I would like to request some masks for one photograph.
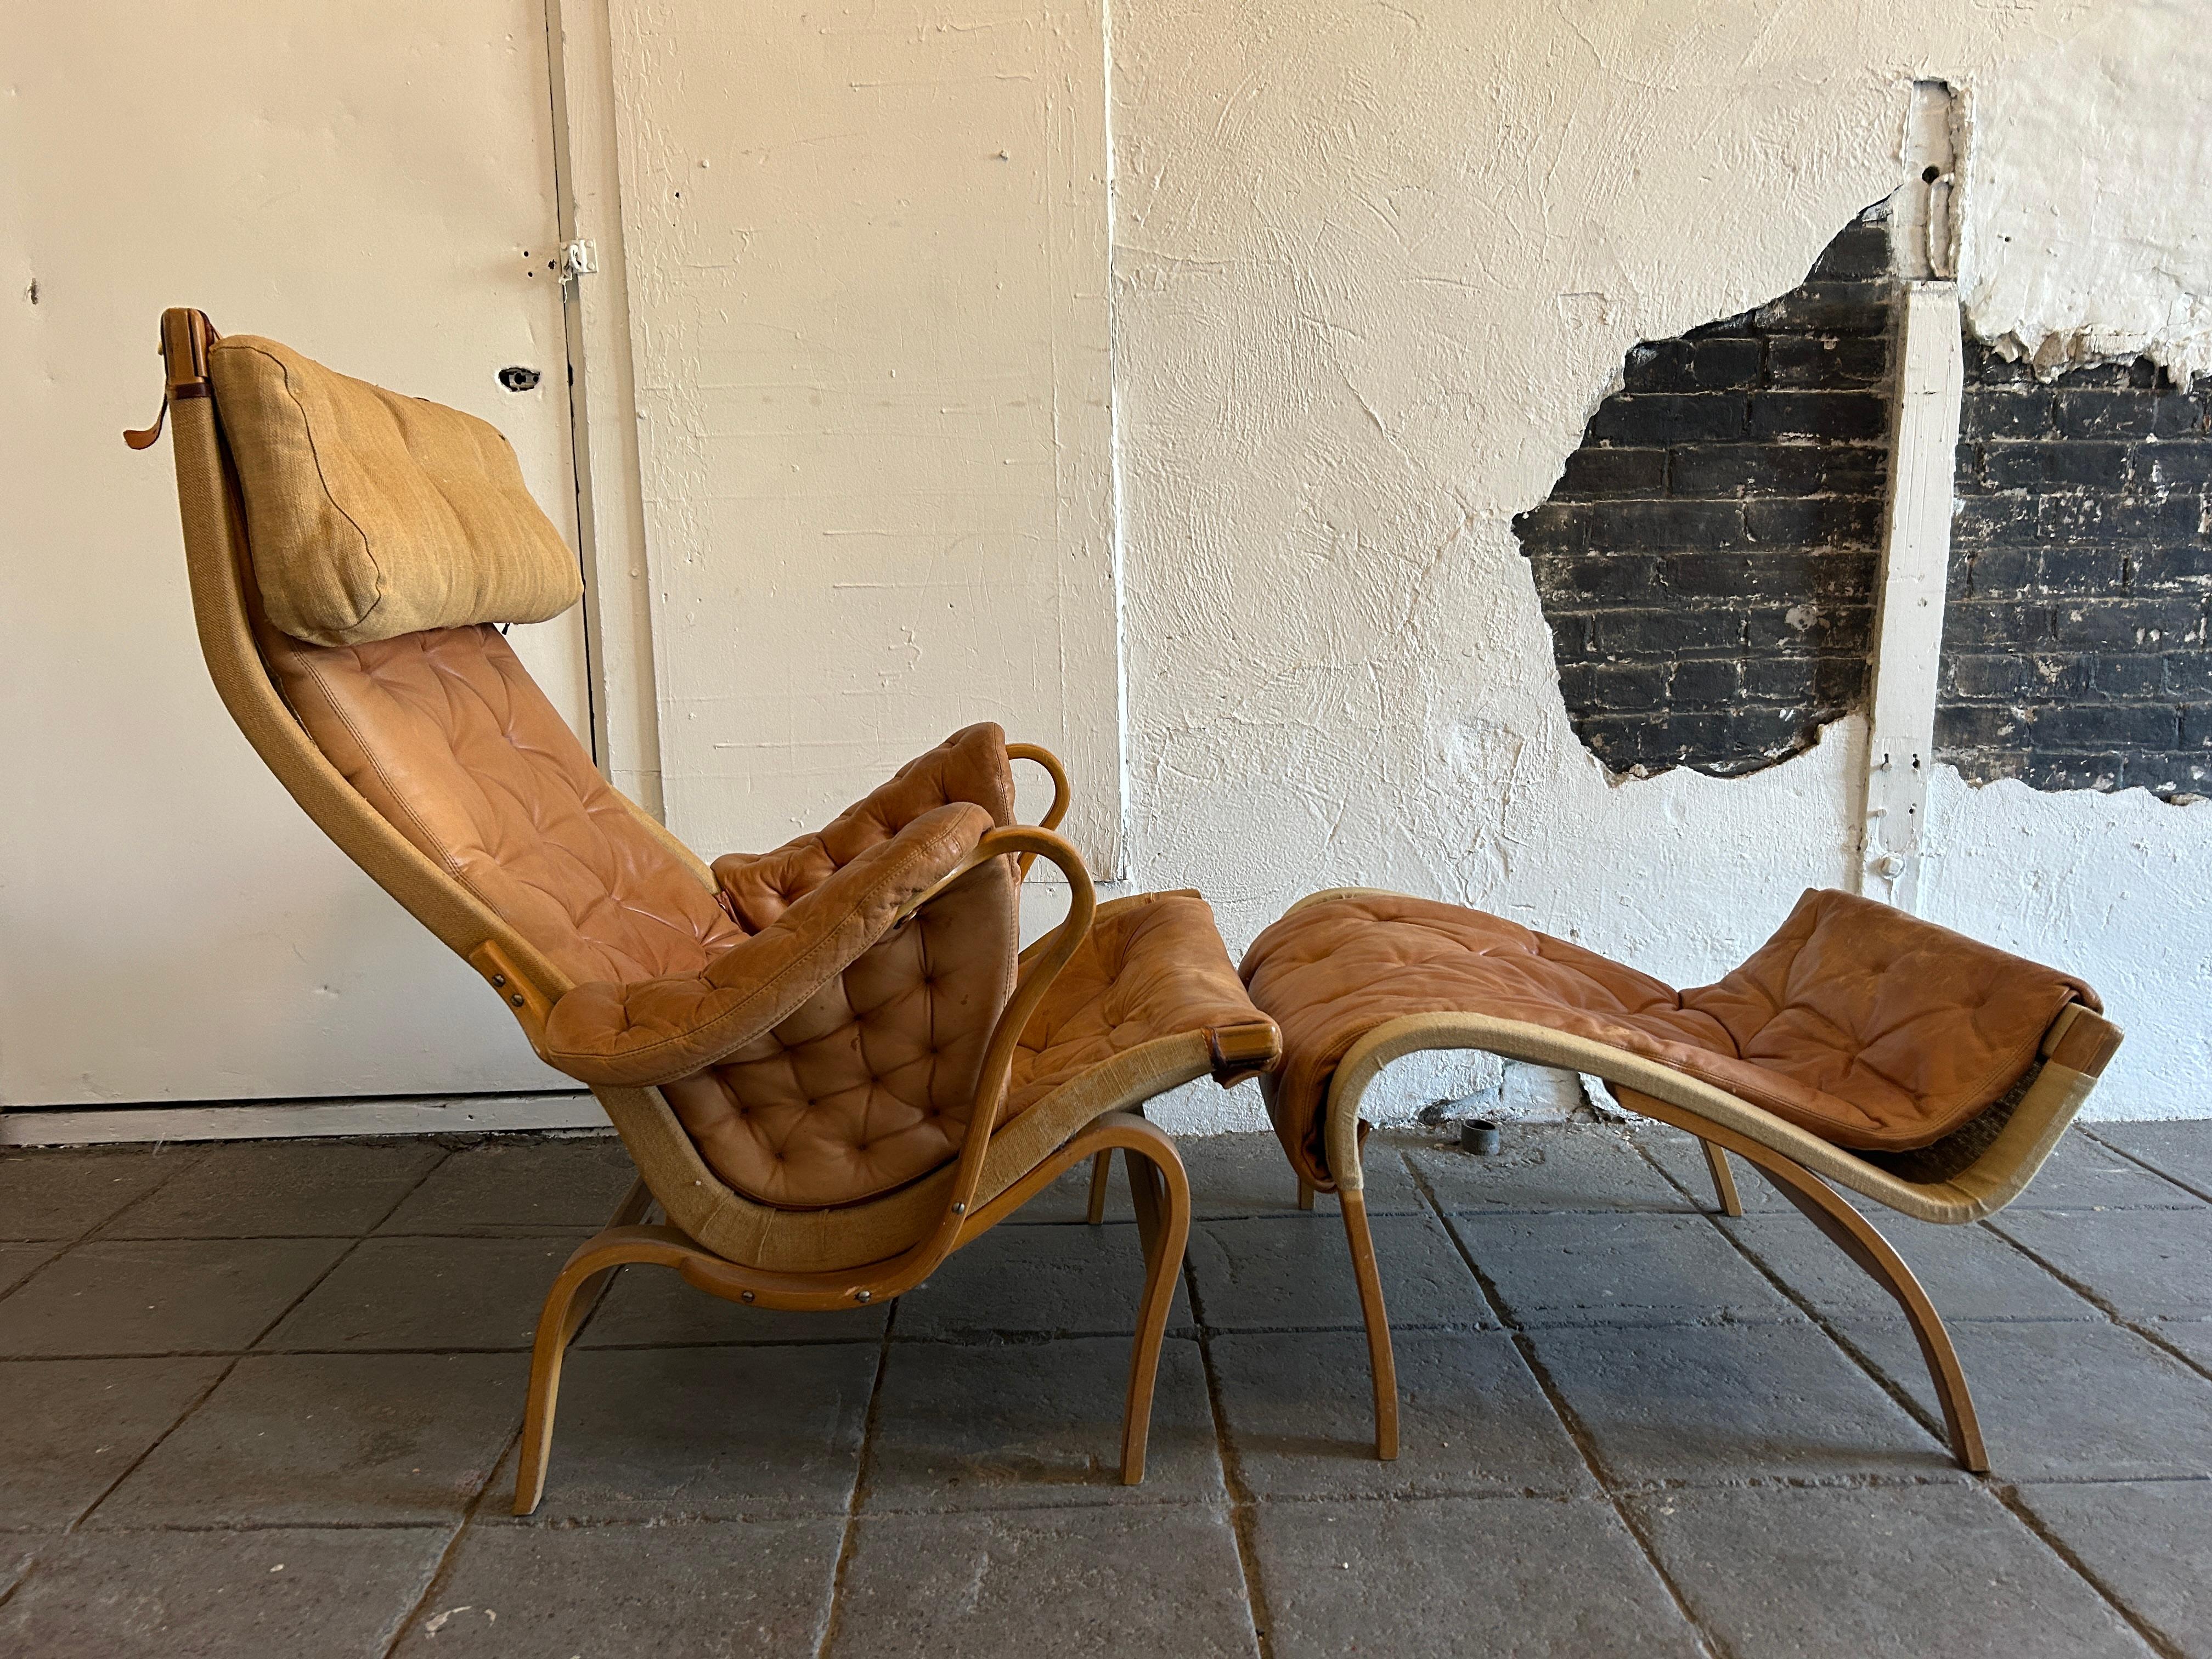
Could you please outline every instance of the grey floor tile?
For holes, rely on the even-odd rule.
[[[1638,1152],[1623,1130],[1603,1125],[1535,1125],[1509,1122],[1503,1125],[1500,1153],[1481,1158],[1432,1146],[1413,1151],[1410,1156],[1443,1209],[1455,1212],[1540,1212],[1555,1211],[1685,1211],[1692,1204]]]
[[[46,1267],[0,1305],[0,1356],[82,1355],[238,1351],[248,1346],[324,1273],[349,1246],[336,1240],[100,1241],[79,1246]]]
[[[1948,1485],[1864,1491],[1779,1488],[1656,1492],[1629,1498],[1695,1618],[1741,1659],[1784,1655],[1888,1655],[1911,1659],[1937,1651],[1960,1659],[2085,1659],[2105,1655],[2146,1656],[2148,1649],[2099,1595],[1989,1494],[1968,1485]]]
[[[1804,1316],[1704,1217],[1689,1214],[1562,1213],[1542,1215],[1457,1215],[1450,1225],[1511,1316],[1525,1328],[1552,1324],[1799,1322]]]
[[[212,1146],[198,1162],[118,1216],[103,1229],[102,1237],[134,1238],[293,1236],[354,1236],[367,1231],[388,1214],[447,1153],[434,1142],[408,1139],[349,1142],[246,1142]]]
[[[2212,1481],[2164,1481],[2146,1483],[2031,1486],[2018,1489],[2018,1498],[2123,1605],[2190,1659],[2212,1659]]]
[[[2170,1178],[2194,1188],[2198,1194],[2212,1198],[2212,1117],[2190,1120],[2092,1123],[2085,1127],[2091,1135],[2154,1167]]]
[[[1698,1140],[1686,1133],[1649,1123],[1639,1123],[1628,1133],[1631,1139],[1660,1165],[1689,1195],[1682,1201],[1708,1212],[1718,1211],[1717,1197]],[[1729,1162],[1741,1206],[1747,1213],[1796,1213],[1795,1207],[1747,1161],[1732,1156]],[[1857,1202],[1855,1194],[1844,1196]]]
[[[971,1338],[993,1333],[1089,1335],[1134,1332],[1144,1287],[1145,1262],[1137,1228],[1131,1223],[1097,1226],[995,1228],[935,1268],[927,1284],[901,1298],[895,1336],[902,1339]],[[1193,1328],[1188,1294],[1179,1281],[1168,1328],[1186,1334]]]
[[[880,1339],[890,1312],[890,1303],[819,1312],[797,1312],[749,1307],[693,1287],[670,1268],[640,1265],[621,1270],[577,1341],[580,1347],[635,1346],[799,1341],[875,1341]]]
[[[0,1244],[0,1297],[26,1279],[39,1267],[58,1255],[67,1246],[58,1242]]]
[[[2100,1319],[2099,1310],[1996,1234],[1979,1225],[1938,1226],[1889,1215],[1875,1220],[1947,1320]],[[1719,1223],[1828,1319],[1887,1316],[1898,1307],[1888,1293],[1803,1217],[1753,1215]]]
[[[464,1538],[435,1593],[395,1650],[401,1659],[560,1659],[566,1655],[653,1656],[653,1659],[813,1658],[826,1620],[844,1524],[837,1518],[566,1528],[477,1527]]]
[[[548,1238],[416,1238],[378,1237],[365,1240],[261,1345],[270,1350],[518,1349],[530,1346],[544,1297],[574,1247],[568,1240]]]
[[[100,1151],[26,1150],[0,1155],[0,1239],[76,1239],[199,1160],[205,1149],[196,1146]]]
[[[1223,1480],[1202,1363],[1194,1342],[1170,1338],[1160,1358],[1145,1481],[1135,1488],[1120,1485],[1121,1443],[1130,1344],[1120,1338],[1084,1338],[1000,1345],[930,1343],[892,1344],[879,1400],[866,1507],[875,1512],[923,1509],[1000,1509],[1220,1498]]]
[[[1178,1143],[1190,1177],[1194,1216],[1206,1218],[1250,1216],[1334,1214],[1337,1203],[1333,1194],[1317,1194],[1313,1212],[1301,1212],[1297,1206],[1297,1177],[1278,1139],[1271,1132],[1186,1139]],[[1395,1133],[1371,1134],[1361,1155],[1365,1200],[1370,1215],[1416,1213],[1427,1206],[1403,1159],[1407,1146],[1418,1143]]]
[[[1940,1476],[1953,1467],[1942,1448],[1816,1327],[1797,1326],[1554,1328],[1531,1334],[1536,1353],[1610,1477],[1626,1481],[1738,1482],[1748,1479],[1820,1480],[1869,1475]]]
[[[1990,1224],[2089,1291],[2125,1318],[2142,1320],[2212,1318],[2212,1206],[2193,1210],[2136,1210],[2008,1212]]]
[[[2212,1475],[2212,1382],[2136,1335],[2110,1323],[1958,1324],[1950,1331],[1975,1401],[1994,1475],[2002,1480],[2134,1480],[2177,1474]],[[1881,1367],[1936,1422],[1935,1398],[1916,1344],[1901,1317],[1839,1325],[1844,1337]]]
[[[499,1140],[459,1150],[441,1164],[377,1230],[384,1233],[445,1233],[557,1232],[582,1237],[604,1227],[636,1172],[620,1141],[612,1136],[584,1136],[550,1139]]]
[[[386,1524],[458,1521],[520,1425],[527,1364],[520,1355],[249,1355],[101,1505],[88,1524],[98,1527]]]
[[[2076,1129],[2069,1130],[2026,1192],[2013,1203],[2015,1209],[2060,1208],[2198,1207],[2203,1201],[2172,1182],[2166,1181]]]
[[[1143,1510],[1069,1510],[1049,1515],[982,1514],[872,1516],[860,1522],[842,1593],[831,1659],[978,1659],[997,1655],[1094,1654],[1130,1659],[1255,1655],[1258,1648],[1243,1598],[1236,1544],[1225,1513],[1214,1507],[1178,1506]]]
[[[1399,1656],[1510,1654],[1535,1659],[1606,1659],[1606,1656],[1693,1656],[1702,1651],[1663,1585],[1610,1506],[1600,1501],[1440,1498],[1382,1504],[1265,1504],[1256,1512],[1256,1550],[1277,1659],[1321,1659],[1354,1652]]]
[[[0,1363],[0,1529],[64,1527],[73,1522],[167,1431],[221,1375],[227,1362],[218,1358],[30,1360]]]
[[[1509,1336],[1499,1331],[1404,1334],[1394,1340],[1400,1396],[1401,1453],[1395,1462],[1381,1462],[1374,1456],[1372,1394],[1364,1337],[1354,1333],[1318,1332],[1219,1335],[1211,1344],[1221,1405],[1246,1486],[1260,1498],[1542,1492],[1595,1493],[1586,1466]]]
[[[438,1565],[450,1528],[76,1534],[41,1553],[21,1586],[0,1609],[0,1652],[50,1659],[380,1659]]]
[[[571,1352],[563,1371],[545,1494],[532,1522],[764,1519],[842,1514],[848,1505],[859,1468],[862,1433],[880,1353],[879,1346],[821,1344],[775,1346]],[[515,1473],[512,1452],[494,1482],[494,1499],[480,1515],[505,1522]]]
[[[1340,1221],[1316,1226],[1310,1217],[1210,1221],[1193,1228],[1188,1253],[1196,1275],[1200,1318],[1211,1330],[1359,1328],[1362,1321],[1348,1246]],[[1370,1224],[1389,1315],[1395,1328],[1496,1325],[1474,1277],[1434,1215],[1371,1217]]]

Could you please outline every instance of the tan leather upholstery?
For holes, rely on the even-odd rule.
[[[514,451],[494,427],[465,413],[340,375],[270,340],[233,336],[211,344],[207,356],[246,505],[260,594],[269,619],[285,634],[320,645],[365,644],[422,630],[473,623],[541,621],[564,611],[581,596],[578,561],[526,489]]]
[[[2100,1006],[2086,984],[1873,902],[1834,891],[1807,891],[1776,935],[1719,983],[1685,992],[1577,945],[1472,909],[1400,896],[1359,893],[1295,908],[1256,939],[1240,969],[1256,1004],[1282,1026],[1285,1054],[1268,1100],[1279,1136],[1303,1174],[1326,1182],[1322,1121],[1330,1078],[1346,1054],[1364,1032],[1402,1015],[1456,1010],[1528,1022],[1607,1043],[1705,1080],[1840,1146],[1895,1151],[1933,1143],[1998,1101],[2034,1062],[2043,1035],[2068,1000]]]

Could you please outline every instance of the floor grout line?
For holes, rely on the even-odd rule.
[[[857,1547],[860,1521],[872,1487],[876,1445],[881,1431],[882,1401],[900,1303],[893,1298],[878,1342],[878,1353],[870,1392],[852,1487],[848,1498],[843,1528],[816,1650],[817,1659],[828,1659],[838,1634],[848,1572]]]
[[[2076,1279],[2002,1227],[1992,1218],[1980,1224],[1990,1233],[2090,1304],[2111,1324],[2135,1334],[2197,1374],[2212,1382],[2212,1365],[2200,1360],[2163,1338],[2154,1325],[2131,1320],[2088,1284]]]
[[[1405,1159],[1419,1191],[1426,1199],[1501,1326],[1508,1332],[1517,1352],[1613,1515],[1636,1545],[1674,1606],[1700,1650],[1717,1659],[1733,1659],[1727,1643],[1699,1621],[1686,1595],[1608,1474],[1593,1440],[1536,1351],[1533,1339],[1510,1313],[1504,1299],[1477,1262],[1443,1210],[1425,1171],[1412,1158]]]
[[[1243,1475],[1241,1457],[1230,1431],[1222,1385],[1212,1350],[1212,1331],[1206,1322],[1194,1263],[1187,1252],[1181,1268],[1198,1332],[1196,1340],[1228,1504],[1228,1518],[1241,1576],[1245,1608],[1259,1659],[1273,1659],[1273,1620],[1260,1563],[1256,1535],[1257,1501]]]
[[[2094,1124],[2082,1124],[2077,1121],[2073,1127],[2097,1145],[2205,1203],[2212,1204],[2212,1190],[2202,1188],[2152,1163],[2148,1159],[2097,1134]]]

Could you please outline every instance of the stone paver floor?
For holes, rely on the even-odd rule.
[[[507,1514],[533,1317],[557,1262],[611,1209],[629,1172],[607,1138],[266,1143],[15,1154],[0,1161],[0,1654],[191,1656],[820,1655],[2212,1655],[2212,1121],[2076,1129],[2027,1199],[1987,1224],[1950,1230],[1882,1221],[1949,1320],[1981,1405],[1995,1472],[1973,1479],[1949,1463],[1917,1350],[1893,1308],[1741,1165],[1742,1219],[1714,1216],[1693,1144],[1662,1130],[1508,1126],[1503,1156],[1482,1161],[1403,1136],[1370,1143],[1370,1188],[1404,1388],[1404,1455],[1371,1459],[1364,1349],[1334,1201],[1301,1215],[1273,1140],[1248,1135],[1185,1142],[1199,1217],[1162,1369],[1148,1481],[1127,1491],[1113,1476],[1139,1254],[1123,1195],[1104,1227],[1085,1227],[1073,1176],[895,1305],[833,1316],[775,1315],[717,1302],[643,1267],[619,1278],[570,1356],[546,1502],[528,1522]]]

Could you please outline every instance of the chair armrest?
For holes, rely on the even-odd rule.
[[[989,812],[975,804],[956,802],[926,811],[828,872],[749,939],[724,951],[697,973],[617,984],[602,982],[577,986],[553,1003],[538,1050],[550,1064],[586,1084],[653,1086],[684,1079],[717,1063],[777,1024],[892,929],[907,902],[962,866],[994,828]]]

